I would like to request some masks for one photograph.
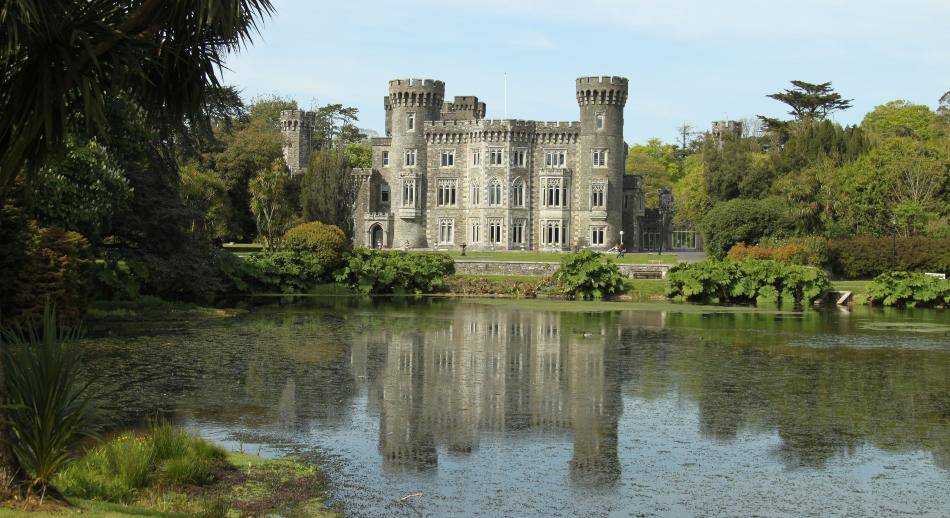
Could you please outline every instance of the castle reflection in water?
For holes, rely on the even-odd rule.
[[[480,437],[505,434],[569,435],[573,440],[573,455],[569,466],[574,480],[616,479],[620,472],[617,448],[617,424],[623,406],[620,391],[620,328],[601,317],[565,327],[566,313],[527,311],[495,311],[462,306],[429,331],[382,331],[354,337],[350,362],[355,378],[369,383],[369,406],[379,412],[379,448],[386,470],[427,469],[437,466],[439,446],[454,454],[465,455],[479,447]],[[661,314],[653,314],[654,325],[661,326]]]

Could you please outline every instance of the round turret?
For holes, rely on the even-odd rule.
[[[591,76],[578,78],[576,82],[576,94],[579,105],[618,105],[622,108],[626,102],[628,91],[628,78],[613,76]]]
[[[389,81],[389,100],[392,105],[405,107],[416,106],[434,106],[438,109],[442,107],[445,91],[444,82],[431,79],[397,79]]]

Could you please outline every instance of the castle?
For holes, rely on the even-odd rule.
[[[388,95],[384,97],[386,138],[371,138],[372,167],[352,171],[361,188],[354,209],[354,245],[381,248],[496,250],[574,250],[584,248],[607,250],[621,244],[629,251],[697,247],[693,231],[686,242],[673,235],[671,217],[661,218],[656,210],[644,210],[643,178],[623,173],[627,149],[623,137],[624,108],[628,94],[628,79],[621,77],[597,76],[577,78],[575,89],[580,121],[554,122],[485,119],[486,105],[474,96],[457,96],[446,102],[444,82],[430,79],[399,79],[390,81]],[[314,115],[297,109],[281,112],[285,161],[293,175],[305,169],[309,160]]]

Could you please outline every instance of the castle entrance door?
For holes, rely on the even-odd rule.
[[[372,226],[371,233],[371,247],[374,249],[381,249],[383,246],[384,237],[383,230],[379,224]]]

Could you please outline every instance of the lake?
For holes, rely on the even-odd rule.
[[[507,300],[373,299],[345,298],[276,299],[232,319],[186,323],[171,321],[93,326],[89,357],[101,383],[115,391],[109,402],[119,419],[133,420],[161,413],[200,435],[231,448],[272,456],[295,453],[322,463],[332,481],[332,497],[350,516],[481,516],[886,515],[947,516],[950,512],[950,312],[828,308],[803,312],[665,304],[583,303]]]

